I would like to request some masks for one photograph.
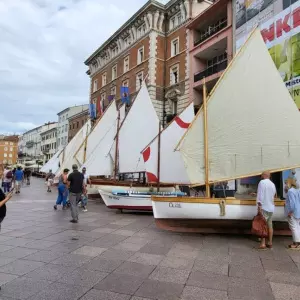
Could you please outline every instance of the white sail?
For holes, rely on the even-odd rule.
[[[214,182],[260,174],[264,170],[273,171],[292,168],[300,165],[300,137],[297,131],[300,126],[300,116],[297,108],[278,72],[268,52],[259,30],[255,30],[241,49],[218,82],[207,103],[208,139],[209,181]],[[203,108],[198,113],[180,144],[178,148],[186,165],[187,172],[192,184],[205,184]]]
[[[89,135],[87,140],[86,153],[86,160],[82,165],[87,168],[87,172],[92,176],[105,175],[112,175],[113,169],[109,153],[110,151],[116,135],[118,118],[118,110],[117,112],[115,101],[113,101],[108,108],[93,130]],[[81,155],[80,150],[77,154]]]
[[[63,170],[63,169],[67,168],[72,171],[72,167],[73,163],[78,165],[78,161],[75,159],[75,155],[77,151],[82,144],[85,140],[88,134],[88,133],[91,129],[91,122],[89,121],[84,124],[84,125],[79,131],[71,140],[64,149],[61,153],[59,157],[60,162],[60,166],[59,170],[55,173],[57,176],[61,174]]]
[[[159,120],[149,95],[145,82],[143,82],[142,86],[121,127],[119,134],[119,173],[141,172],[145,172],[145,167],[141,153],[142,149],[156,136],[159,131]]]
[[[62,151],[60,150],[58,151],[57,151],[47,163],[43,165],[41,169],[40,168],[40,172],[47,173],[50,171],[48,170],[52,170],[53,173],[56,173],[59,168],[59,164],[60,162],[59,157]]]
[[[161,132],[160,141],[160,182],[165,183],[190,184],[190,182],[181,156],[179,152],[174,150],[180,140],[194,118],[194,106],[191,102],[179,116],[176,116],[172,123]],[[158,163],[158,135],[143,152],[143,157],[145,165],[148,182],[158,182],[158,177],[157,171]]]

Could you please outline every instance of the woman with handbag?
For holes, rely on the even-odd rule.
[[[293,243],[288,246],[289,249],[294,250],[300,250],[300,192],[298,188],[297,189],[297,184],[295,179],[288,179],[287,186],[288,190],[286,198],[285,209],[285,214],[288,220],[289,227],[292,233]]]

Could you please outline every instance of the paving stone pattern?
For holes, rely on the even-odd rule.
[[[0,284],[2,288],[0,292],[0,299],[9,300],[21,300],[25,299],[42,300],[46,299],[57,300],[190,300],[272,300],[298,300],[300,296],[300,252],[287,250],[286,246],[290,241],[290,237],[275,237],[273,250],[260,252],[254,249],[258,242],[247,236],[188,234],[166,232],[156,228],[151,214],[131,212],[120,214],[106,208],[104,204],[90,200],[87,213],[81,212],[78,225],[70,223],[70,211],[53,210],[57,190],[47,194],[43,180],[33,178],[31,187],[23,187],[20,195],[15,195],[8,205],[7,217],[3,223],[0,235]]]

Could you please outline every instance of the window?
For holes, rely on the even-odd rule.
[[[116,93],[116,86],[115,86],[111,88],[111,94],[109,95],[114,95],[115,97]]]
[[[5,142],[5,145],[8,145],[8,142]]]
[[[124,48],[127,48],[129,46],[130,42],[130,38],[128,37],[123,40],[124,44]]]
[[[179,52],[179,38],[177,38],[171,41],[171,55],[172,57],[177,55]]]
[[[73,123],[73,130],[75,127],[75,123]]]
[[[143,79],[143,72],[141,72],[137,74],[136,79],[136,90],[139,91],[142,85]]]
[[[172,101],[172,114],[175,115],[177,114],[177,101]]]
[[[58,138],[58,146],[60,146],[60,138]]]
[[[65,119],[64,115],[62,118],[62,121],[66,120]]]
[[[69,130],[71,130],[72,129],[70,124],[69,126]]]
[[[77,120],[77,130],[79,127],[79,122]]]
[[[5,146],[4,151],[8,151],[8,147],[6,147]]]
[[[124,73],[128,71],[129,71],[129,56],[127,56],[124,60]]]
[[[7,160],[3,160],[3,164],[6,164],[7,162]]]
[[[66,123],[65,128],[65,132],[69,131],[68,130],[68,125]]]
[[[170,68],[170,85],[177,84],[179,81],[179,67],[180,66],[176,65]]]
[[[138,50],[137,64],[139,64],[143,62],[144,58],[144,47],[140,48]]]
[[[181,13],[178,13],[176,17],[177,17],[177,25],[180,25],[182,21],[182,18]]]
[[[130,81],[126,80],[124,82],[123,80],[122,86],[127,87],[129,86],[129,82]]]
[[[115,65],[112,69],[112,80],[115,80],[117,77],[117,65]]]
[[[54,142],[54,149],[56,149],[56,142]]]
[[[172,30],[173,29],[182,23],[182,16],[180,12],[179,12],[170,19],[169,28],[169,30]]]
[[[96,92],[98,89],[98,80],[96,80],[98,79],[94,80],[93,85],[93,92]]]
[[[82,127],[84,124],[84,120],[82,120],[81,124],[82,122]]]
[[[7,157],[7,153],[4,153],[4,155],[2,155],[6,158]]]
[[[104,110],[104,105],[106,97],[106,93],[102,93],[101,96],[100,104],[101,108],[101,112],[99,112],[100,114],[104,111],[103,108]]]
[[[176,22],[176,18],[174,17],[173,16],[170,20],[170,30],[172,30],[176,25],[175,26]]]
[[[12,160],[8,160],[8,163],[11,164],[12,164]]]
[[[10,152],[9,157],[12,158],[12,154]]]
[[[102,86],[105,86],[107,82],[107,73],[104,73],[102,76]]]
[[[10,143],[11,147],[13,144],[11,141]]]
[[[10,147],[10,151],[13,151],[13,147]]]

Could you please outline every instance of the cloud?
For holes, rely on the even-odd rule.
[[[146,0],[113,0],[107,1],[99,0],[0,0],[0,102],[1,106],[0,115],[0,132],[23,132],[49,121],[57,121],[56,113],[71,105],[89,103],[89,78],[85,73],[87,69],[83,62],[91,54],[146,2]]]

